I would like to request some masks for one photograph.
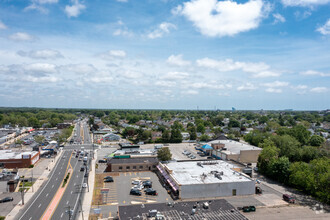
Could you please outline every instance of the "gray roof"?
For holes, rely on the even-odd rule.
[[[155,157],[146,157],[142,158],[112,158],[109,162],[109,163],[114,164],[124,164],[141,163],[158,163],[158,159]]]

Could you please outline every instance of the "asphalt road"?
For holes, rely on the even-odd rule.
[[[69,213],[65,211],[69,209],[78,210],[80,204],[79,201],[81,196],[82,184],[88,178],[84,178],[85,171],[83,172],[79,170],[83,165],[83,161],[78,161],[78,158],[75,158],[75,154],[71,157],[73,150],[80,150],[83,146],[85,150],[92,150],[92,146],[90,140],[89,130],[87,124],[84,122],[80,122],[76,127],[75,134],[76,132],[76,138],[82,140],[80,127],[82,126],[85,144],[71,145],[64,146],[64,151],[61,157],[57,162],[50,175],[48,180],[37,192],[25,207],[25,208],[21,210],[16,219],[21,220],[39,220],[42,216],[61,185],[64,178],[69,162],[73,169],[70,180],[68,183],[66,190],[61,199],[56,209],[53,213],[51,219],[57,220],[60,219],[69,219]],[[89,153],[88,157],[90,157]]]
[[[67,219],[74,219],[78,216],[79,212],[78,210],[81,210],[81,200],[84,192],[88,188],[82,188],[83,183],[87,182],[87,178],[83,177],[86,171],[80,171],[81,167],[85,167],[83,161],[78,161],[78,157],[77,159],[74,155],[71,160],[71,164],[73,171],[72,175],[65,192],[60,201],[51,219],[55,220],[62,219],[66,220]],[[92,146],[93,145],[89,144],[91,139],[89,133],[89,129],[86,123],[82,121],[81,125],[84,138],[83,145],[70,145],[65,147],[65,149],[81,150],[83,146],[84,151],[88,150],[92,150]],[[69,210],[73,211],[69,214]],[[90,158],[91,154],[87,157]],[[81,126],[76,126],[79,127]]]
[[[65,151],[62,155],[53,169],[48,180],[37,192],[33,197],[25,206],[20,212],[17,216],[17,220],[38,220],[41,218],[48,206],[61,184],[65,174],[70,157],[72,151]]]

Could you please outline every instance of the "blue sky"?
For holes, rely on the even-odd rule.
[[[330,108],[330,0],[282,0],[276,1],[254,0],[229,1],[209,0],[92,0],[0,0],[0,106],[99,108],[188,109],[232,109],[281,109],[318,110]]]

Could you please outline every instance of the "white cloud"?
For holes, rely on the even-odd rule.
[[[289,82],[278,81],[274,81],[274,82],[261,84],[267,87],[273,88],[278,87],[285,87],[289,85]]]
[[[1,20],[0,22],[0,30],[8,29],[7,28],[7,27]]]
[[[164,80],[168,80],[173,81],[171,80],[175,81],[185,79],[189,77],[189,74],[184,72],[168,72],[168,73],[161,77],[160,78]]]
[[[317,31],[324,35],[330,35],[330,19],[328,19],[326,23],[322,26],[317,29]]]
[[[186,66],[191,64],[191,62],[189,61],[187,61],[183,59],[183,55],[181,54],[177,55],[172,55],[167,59],[167,63],[171,65],[178,66]]]
[[[267,88],[265,91],[269,93],[282,93],[282,90],[280,89],[271,88]]]
[[[196,61],[198,67],[205,67],[215,69],[222,72],[226,72],[230,71],[241,70],[248,73],[252,73],[252,77],[257,78],[276,77],[281,75],[281,74],[270,70],[270,66],[264,63],[260,62],[259,63],[243,62],[234,61],[231,59],[220,60],[216,60],[208,58],[204,58]]]
[[[172,10],[172,14],[179,14],[183,15],[194,24],[195,27],[204,35],[214,37],[232,36],[241,32],[245,32],[258,27],[263,17],[266,17],[270,9],[269,4],[265,4],[262,0],[251,0],[241,4],[233,1],[225,0],[227,1],[207,0],[191,0],[191,1],[183,3],[183,5],[179,6]]]
[[[319,76],[326,77],[330,76],[330,75],[329,73],[325,73],[317,71],[312,70],[308,70],[300,73],[301,75],[312,76]]]
[[[72,73],[83,74],[89,74],[97,72],[97,69],[91,64],[71,64],[67,65],[61,66],[61,68],[63,71],[74,72]]]
[[[200,89],[220,89],[231,88],[231,85],[230,84],[226,85],[219,84],[212,82],[214,83],[198,82],[194,82],[196,83],[189,84],[190,89],[191,88]]]
[[[147,35],[148,38],[153,39],[163,37],[164,34],[166,34],[170,33],[171,28],[172,29],[176,29],[176,26],[174,24],[166,22],[161,23],[154,31],[153,31]]]
[[[23,11],[36,10],[37,10],[41,12],[42,13],[46,14],[48,13],[48,9],[43,6],[43,5],[48,4],[53,4],[58,3],[58,0],[31,0],[31,4],[23,9],[25,10]]]
[[[27,75],[29,76],[24,77],[24,80],[29,82],[40,83],[53,83],[61,81],[61,79],[57,77],[53,76],[46,76],[38,77]]]
[[[53,73],[57,72],[56,70],[56,66],[54,64],[46,63],[32,63],[34,64],[29,64],[24,67],[25,70],[28,71],[32,73]]]
[[[186,90],[188,91],[183,91],[180,93],[187,95],[196,95],[200,93],[196,90]]]
[[[330,3],[330,0],[281,0],[282,4],[286,6],[300,6],[305,7],[320,5],[324,5]]]
[[[117,29],[113,32],[114,37],[115,36],[121,36],[130,37],[134,36],[134,33],[124,28],[119,28]]]
[[[161,81],[156,81],[155,84],[156,86],[165,87],[174,87],[176,84],[176,82],[172,81],[167,81],[159,80]]]
[[[126,52],[122,50],[110,50],[108,51],[100,54],[100,57],[104,59],[109,59],[124,58],[126,57]]]
[[[237,90],[240,91],[249,91],[257,89],[258,88],[254,85],[250,83],[247,83],[243,85],[238,87]]]
[[[273,13],[274,20],[273,24],[282,23],[284,23],[286,21],[285,17],[284,17],[280,14],[279,13],[275,13],[274,15]]]
[[[48,50],[33,50],[28,52],[22,51],[18,51],[17,54],[24,57],[29,57],[35,59],[52,59],[63,58],[63,56],[59,51],[55,50],[50,50],[46,49]]]
[[[328,88],[324,87],[315,87],[311,89],[310,92],[317,93],[323,93],[328,91]]]
[[[119,77],[123,77],[125,79],[138,79],[144,76],[143,75],[141,72],[129,70],[120,70],[119,73]]]
[[[73,4],[70,6],[71,5],[66,5],[65,9],[65,13],[66,13],[68,17],[77,17],[81,12],[83,10],[87,7],[86,6],[78,2],[80,1],[77,0],[72,0]]]
[[[34,41],[35,39],[35,37],[24,32],[18,32],[9,36],[9,39],[15,41]]]

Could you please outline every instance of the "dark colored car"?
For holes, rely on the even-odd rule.
[[[80,171],[85,171],[85,169],[86,168],[82,167],[81,166]]]
[[[252,212],[256,211],[256,207],[254,206],[244,206],[243,208],[243,212]]]
[[[107,160],[101,159],[97,161],[99,162],[97,163],[107,163]]]
[[[283,200],[284,200],[290,203],[295,203],[295,199],[291,196],[287,194],[283,194]]]
[[[2,199],[1,198],[0,203],[3,203],[13,201],[13,197],[6,197]]]
[[[152,182],[148,180],[143,182],[143,186],[146,188],[151,188],[152,186]]]
[[[110,176],[106,178],[104,178],[104,182],[114,182],[113,178]]]
[[[147,195],[158,195],[157,191],[151,188],[147,188],[145,191]]]
[[[87,171],[84,175],[84,177],[89,177],[87,176],[89,175]]]
[[[130,191],[130,195],[134,195],[141,196],[142,194],[140,190],[135,189],[131,189]]]

